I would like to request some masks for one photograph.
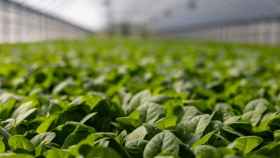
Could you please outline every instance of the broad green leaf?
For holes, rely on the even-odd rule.
[[[14,108],[16,104],[16,99],[12,99],[14,98],[10,99],[7,99],[9,100],[3,99],[5,101],[2,103],[0,103],[0,119],[6,119],[11,115],[12,111]]]
[[[178,125],[178,127],[182,129],[186,132],[189,133],[193,133],[198,136],[203,134],[203,133],[209,125],[214,115],[213,113],[211,116],[207,114],[201,114],[203,115],[198,115],[191,117],[184,117]]]
[[[274,140],[279,141],[280,141],[280,130],[277,130],[273,132]]]
[[[148,133],[148,129],[144,126],[141,126],[139,127],[129,134],[127,136],[127,142],[133,141],[135,140],[140,140],[138,139],[143,140],[144,140]]]
[[[229,126],[226,126],[226,125],[222,127],[222,129],[223,131],[228,133],[239,137],[243,136],[243,134],[235,130]]]
[[[11,118],[9,122],[6,126],[5,128],[9,129],[17,126],[23,122],[26,118],[36,111],[36,108],[33,107],[37,104],[33,101],[29,101],[29,102],[24,103],[17,108],[13,113]]]
[[[63,148],[66,148],[72,145],[76,144],[81,140],[85,139],[89,135],[92,133],[95,133],[96,130],[92,127],[78,122],[69,121],[65,123],[56,127],[55,130],[52,131],[56,133],[56,135],[55,142],[62,145]]]
[[[35,136],[31,139],[31,143],[35,146],[41,145],[45,145],[50,144],[55,137],[57,135],[53,132],[47,132],[45,133],[39,134]]]
[[[195,134],[196,135],[198,135],[203,134],[206,129],[209,125],[212,119],[215,114],[214,112],[211,116],[207,115],[208,114],[204,115],[200,115],[200,118],[198,123],[196,127]]]
[[[0,104],[5,104],[6,103],[10,100],[20,100],[21,98],[21,97],[11,93],[5,92],[2,93],[1,91],[0,98]]]
[[[157,103],[160,104],[170,99],[171,99],[171,97],[163,95],[158,95],[160,96],[153,96],[149,98],[149,102]]]
[[[214,147],[209,145],[200,145],[196,147],[194,151],[194,152],[196,156],[196,158],[221,158],[223,157],[219,154],[218,150]]]
[[[145,91],[142,91],[134,95],[131,99],[127,105],[123,105],[123,107],[124,111],[128,114],[135,110],[138,107],[143,104],[148,100],[150,99],[151,95],[149,91],[147,90],[143,90]]]
[[[158,120],[164,116],[164,110],[162,106],[158,104],[149,102],[147,102],[145,103],[138,108],[137,110],[140,111],[142,120],[147,123],[152,124],[153,124]]]
[[[132,141],[139,140],[149,139],[159,132],[159,130],[148,124],[144,124],[146,125],[143,125],[137,128],[129,134],[127,135],[126,140],[128,142]]]
[[[130,112],[129,116],[125,117],[120,117],[116,118],[116,121],[122,125],[126,127],[132,127],[134,128],[138,126],[142,123],[141,118],[141,113],[139,111],[135,111],[131,113]]]
[[[52,115],[48,117],[39,125],[39,126],[36,130],[36,132],[41,133],[47,132],[51,126],[58,118],[58,116],[56,115]]]
[[[6,147],[5,146],[3,139],[2,135],[1,137],[0,135],[0,153],[6,152],[5,151]]]
[[[210,132],[207,134],[203,136],[203,137],[196,141],[194,143],[192,146],[192,148],[196,148],[197,146],[206,144],[216,132],[217,131],[214,131]]]
[[[243,111],[244,111],[244,114],[242,115],[242,119],[247,120],[248,120],[253,124],[251,125],[256,126],[260,121],[263,115],[267,110],[269,105],[269,102],[267,100],[263,99],[257,99],[252,101],[247,104]]]
[[[63,81],[60,83],[55,87],[54,88],[52,93],[55,95],[59,94],[59,93],[63,92],[63,90],[67,88],[75,85],[75,83],[72,78],[68,78],[70,79],[65,79],[67,80]]]
[[[143,157],[144,158],[152,158],[156,156],[163,155],[168,155],[172,156],[177,157],[179,156],[180,144],[180,143],[177,137],[172,133],[168,131],[164,131],[156,135],[149,141],[144,150]]]
[[[10,135],[8,131],[7,130],[7,129],[0,127],[0,133],[3,139],[6,141],[9,139]]]
[[[242,152],[242,153],[247,154],[251,152],[253,150],[263,142],[263,139],[261,137],[253,136],[242,136],[244,137],[240,137],[234,140],[234,142],[229,145],[229,148],[233,148],[237,149]]]
[[[32,151],[34,148],[33,144],[25,137],[22,135],[14,135],[10,137],[8,141],[9,146],[14,150],[21,149],[28,151]]]
[[[62,146],[62,148],[67,148],[80,142],[80,140],[82,140],[86,138],[92,131],[89,130],[84,128],[84,129],[77,127],[79,128],[75,128],[77,129],[75,130],[66,137],[64,142]]]
[[[0,153],[0,157],[3,158],[35,158],[33,156],[26,154],[11,153]]]
[[[133,140],[131,140],[126,143],[125,146],[125,147],[130,154],[134,157],[142,157],[142,153],[144,150],[144,149],[148,142],[147,140],[137,139]]]
[[[87,158],[122,158],[118,152],[113,149],[109,147],[105,148],[106,147],[93,147],[92,149],[86,157]]]
[[[161,156],[157,156],[154,158],[175,158],[177,157],[171,156],[163,156],[159,155]]]
[[[176,127],[177,121],[177,117],[175,116],[169,116],[171,117],[166,117],[157,121],[156,123],[156,127],[160,129],[171,129]]]
[[[255,152],[260,155],[265,155],[266,157],[273,158],[278,158],[280,153],[280,142],[274,142],[276,141],[272,142],[271,142],[263,146]]]
[[[46,154],[46,158],[71,158],[71,154],[66,151],[59,149],[54,148],[49,150],[48,150]]]
[[[91,111],[93,108],[94,110],[95,106],[97,106],[99,102],[105,99],[106,98],[104,98],[101,96],[95,94],[93,95],[87,95],[78,97],[73,100],[70,104],[72,106],[84,105],[82,104],[89,106]]]
[[[231,117],[234,116],[234,111],[232,107],[233,106],[231,106],[228,104],[222,103],[220,103],[216,105],[214,109],[214,112],[215,110],[217,116],[224,120],[226,120]]]
[[[85,116],[80,122],[83,124],[87,122],[89,120],[98,113],[94,112],[92,113],[91,113]]]
[[[187,106],[185,107],[184,108],[184,114],[181,121],[189,120],[190,119],[197,115],[200,115],[201,113],[196,107],[192,106]]]
[[[86,147],[90,146],[90,149],[92,145],[95,145],[97,140],[101,138],[103,138],[107,136],[110,137],[115,137],[111,135],[113,134],[99,133],[94,133],[89,135],[84,139],[83,139],[78,143],[69,147],[67,150],[68,151],[72,154],[76,156],[79,156],[80,154],[80,148],[84,148],[81,146],[86,146]],[[87,151],[87,155],[88,153],[90,151]]]
[[[240,133],[247,133],[252,131],[252,127],[253,128],[251,123],[247,121],[241,121],[239,117],[232,117],[228,119],[224,122],[225,125],[230,127],[236,131],[238,131]]]
[[[278,113],[269,113],[265,114],[259,124],[259,125],[254,128],[254,131],[258,132],[262,132],[271,130],[270,126],[273,121],[276,120],[276,121],[280,119],[280,114]]]
[[[105,99],[100,101],[99,101],[96,106],[92,109],[92,112],[96,112],[97,114],[92,117],[88,122],[87,120],[87,125],[94,127],[97,131],[110,131],[113,127],[114,129],[112,122],[115,122],[115,119],[121,116],[123,116],[123,112],[121,108],[119,106],[107,99]]]

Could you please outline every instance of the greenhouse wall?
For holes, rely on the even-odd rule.
[[[279,44],[280,42],[280,21],[274,20],[276,21],[269,21],[259,22],[244,24],[239,24],[213,27],[206,29],[200,29],[191,31],[185,34],[187,36],[194,38],[210,39],[213,40],[238,42],[257,43]]]
[[[81,37],[91,33],[90,31],[82,28],[60,19],[56,17],[36,10],[19,4],[17,3],[6,0],[0,0],[0,42],[17,42],[36,41],[56,39],[62,38],[67,39],[71,39]]]
[[[252,22],[240,23],[222,24],[212,25],[194,26],[190,28],[182,28],[175,31],[160,32],[166,36],[185,37],[199,39],[214,40],[218,41],[239,42],[249,43],[272,44],[280,44],[280,20],[275,19],[273,20],[258,21]]]

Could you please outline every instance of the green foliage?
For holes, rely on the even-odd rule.
[[[76,41],[59,41],[29,44],[1,45],[0,64],[0,158],[142,158],[278,158],[280,154],[280,57],[278,48],[256,47],[240,45],[205,43],[201,43],[170,39],[166,40],[148,39],[99,38]]]
[[[247,154],[257,147],[259,145],[262,143],[263,139],[259,137],[255,136],[243,136],[245,137],[240,137],[236,139],[233,143],[229,145],[231,149],[232,148],[235,148],[241,151],[245,154]]]
[[[21,150],[32,151],[33,149],[33,145],[28,139],[21,135],[14,135],[10,137],[8,143],[9,141],[9,145],[12,150],[17,151],[15,150],[19,150],[23,149]]]

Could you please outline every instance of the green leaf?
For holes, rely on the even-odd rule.
[[[131,140],[127,142],[126,141],[125,147],[127,150],[131,155],[131,156],[136,157],[142,157],[142,152],[143,152],[145,147],[148,142],[147,140],[135,139],[136,140]]]
[[[199,135],[203,134],[206,129],[209,125],[212,119],[215,114],[214,112],[211,116],[207,115],[208,114],[202,115],[200,115],[199,121],[196,127],[195,134],[195,135]]]
[[[101,101],[105,99],[104,97],[97,95],[87,95],[83,96],[80,96],[74,99],[70,104],[71,106],[86,105],[90,107],[90,110],[94,109],[98,104]]]
[[[3,139],[6,141],[9,139],[10,135],[8,131],[7,130],[7,129],[0,127],[0,133]]]
[[[222,156],[221,156],[216,148],[212,146],[208,145],[200,145],[196,147],[194,152],[196,156],[196,158],[222,158]]]
[[[243,134],[235,130],[229,126],[224,125],[222,128],[223,131],[232,135],[234,135],[238,137],[243,136]]]
[[[5,148],[5,143],[3,142],[3,138],[4,137],[0,136],[0,153],[1,153],[5,152],[6,146]]]
[[[201,114],[201,113],[196,107],[192,106],[188,106],[184,107],[184,112],[183,116],[181,120],[181,122],[192,119],[193,117]]]
[[[273,132],[274,140],[279,141],[280,141],[280,130],[277,130]]]
[[[33,156],[25,154],[11,153],[0,153],[0,158],[35,158]]]
[[[67,136],[62,146],[62,148],[66,148],[65,149],[80,142],[80,140],[82,140],[86,138],[92,131],[91,131],[87,129],[77,128],[79,129],[75,130]]]
[[[211,115],[205,114],[199,115],[188,117],[184,117],[178,125],[178,129],[180,129],[182,130],[181,133],[186,133],[193,134],[199,137],[201,136],[209,125],[214,115],[214,113]]]
[[[57,135],[53,132],[47,132],[45,133],[39,134],[35,136],[31,139],[31,143],[35,146],[41,145],[45,145],[50,144],[55,137]]]
[[[7,99],[3,100],[6,102],[2,103],[0,101],[0,119],[6,119],[11,115],[12,111],[14,108],[16,104],[16,99],[10,98],[12,99],[5,100]]]
[[[62,148],[67,148],[71,146],[72,145],[76,144],[87,137],[89,135],[92,133],[95,133],[96,130],[92,127],[81,123],[79,122],[69,121],[57,127],[56,127],[54,131],[56,133],[56,137],[55,142],[62,145]]]
[[[216,132],[217,131],[213,131],[211,132],[210,132],[207,134],[203,136],[203,137],[196,141],[194,143],[192,146],[192,148],[195,148],[199,145],[203,145],[207,143]]]
[[[214,109],[214,110],[216,113],[216,114],[219,118],[220,119],[226,120],[227,119],[233,116],[234,116],[234,111],[232,107],[233,106],[231,106],[228,104],[222,103],[220,103],[216,105]]]
[[[276,141],[272,142],[271,142],[263,146],[255,152],[260,155],[264,155],[270,158],[278,158],[280,153],[280,142],[274,142]]]
[[[234,140],[234,142],[229,145],[229,148],[233,148],[237,149],[243,153],[243,154],[247,154],[251,152],[253,150],[263,142],[263,139],[261,137],[253,136],[242,136],[244,137],[240,137]]]
[[[146,102],[151,96],[150,92],[147,90],[143,90],[145,91],[142,91],[134,95],[131,99],[127,105],[123,105],[123,108],[126,113],[127,114],[131,113],[133,111],[138,107]]]
[[[170,99],[171,99],[171,97],[163,95],[158,95],[160,96],[153,96],[149,98],[149,102],[157,103],[160,104]]]
[[[54,88],[52,93],[55,95],[59,94],[65,90],[67,88],[71,87],[75,85],[75,83],[72,78],[68,78],[70,79],[65,79],[67,80],[63,81],[60,83],[55,87]]]
[[[66,151],[59,149],[54,148],[49,150],[48,150],[46,154],[46,158],[70,158],[71,154]]]
[[[158,120],[164,116],[164,110],[162,106],[158,104],[149,102],[147,102],[145,103],[138,108],[137,110],[140,111],[142,120],[147,123],[152,124],[153,124]]]
[[[10,137],[8,141],[9,146],[15,151],[15,150],[22,149],[28,151],[33,151],[34,147],[32,143],[26,138],[22,135],[14,135]]]
[[[157,156],[154,158],[176,158],[173,156],[165,156],[159,155],[161,156]]]
[[[109,147],[93,147],[91,151],[90,150],[89,154],[86,155],[86,158],[122,158],[118,152],[113,149]]]
[[[89,120],[98,113],[94,112],[92,113],[91,113],[85,116],[80,122],[83,124],[87,122]]]
[[[177,121],[177,117],[175,116],[169,116],[171,117],[166,117],[162,119],[160,119],[160,120],[156,122],[156,127],[160,129],[172,129],[176,127]]]
[[[277,113],[268,113],[264,115],[258,126],[257,126],[252,129],[256,132],[260,132],[269,131],[271,130],[270,124],[271,126],[271,124],[274,120],[278,120],[280,119],[280,115],[277,111]]]
[[[36,130],[36,132],[41,133],[39,134],[47,132],[55,121],[58,119],[58,115],[52,115],[46,118],[45,119],[39,126]]]
[[[1,92],[0,97],[0,104],[4,104],[10,101],[11,100],[19,100],[22,98],[14,94],[6,92]]]
[[[253,124],[251,125],[256,126],[260,121],[263,115],[266,111],[268,109],[269,103],[267,100],[263,99],[257,99],[248,103],[244,109],[244,114],[242,115],[242,119],[247,120],[248,120]]]
[[[113,127],[112,122],[115,122],[116,118],[123,116],[123,112],[121,108],[119,106],[107,99],[106,99],[98,102],[96,106],[92,109],[92,112],[96,112],[97,114],[98,115],[94,115],[88,122],[87,120],[87,125],[94,127],[97,131],[110,131]]]
[[[130,112],[129,116],[125,117],[120,117],[116,118],[116,121],[120,124],[125,127],[131,127],[135,128],[141,124],[142,123],[141,118],[141,113],[139,111],[135,111],[131,113]]]
[[[156,135],[149,141],[144,150],[143,157],[144,158],[154,158],[155,156],[162,155],[168,155],[176,157],[180,156],[179,155],[180,143],[177,137],[172,133],[168,131],[164,131]]]
[[[134,130],[129,134],[127,135],[126,140],[128,142],[132,141],[139,140],[149,139],[159,132],[159,130],[148,124],[144,124],[146,125],[143,125],[139,127]]]
[[[29,101],[29,102],[24,103],[17,108],[13,113],[11,119],[9,119],[8,123],[5,128],[9,129],[17,126],[23,122],[26,118],[36,111],[36,108],[33,107],[37,104],[33,101]]]
[[[128,134],[126,138],[127,139],[127,143],[128,142],[136,140],[140,140],[138,139],[142,140],[146,138],[144,137],[146,137],[148,133],[148,129],[144,126],[141,126],[139,127],[129,134]]]

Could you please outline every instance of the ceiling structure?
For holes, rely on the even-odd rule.
[[[57,16],[71,22],[72,23],[79,25],[88,29],[95,30],[101,29],[105,26],[105,22],[106,20],[104,15],[105,11],[105,8],[102,3],[102,0],[12,0],[10,1],[15,1],[23,4],[30,7],[41,10],[55,16]]]
[[[134,23],[145,23],[149,26],[155,30],[165,31],[175,29],[186,28],[195,26],[200,25],[206,25],[218,23],[224,23],[244,21],[248,21],[254,19],[264,19],[273,17],[280,18],[280,0],[210,0],[159,0],[155,1],[145,0],[137,1],[129,0],[125,1],[131,1],[128,3],[123,2],[125,0],[115,0],[116,10],[117,19],[121,21],[126,21]],[[122,1],[121,5],[118,3]]]
[[[213,23],[218,23],[233,22],[243,20],[249,20],[259,18],[280,17],[280,0],[153,0],[155,1],[147,0],[43,0],[14,0],[22,2],[37,8],[42,9],[80,24],[95,29],[105,28],[106,24],[126,22],[136,24],[145,24],[154,30],[163,31],[172,29],[185,28],[197,25],[205,25]]]

